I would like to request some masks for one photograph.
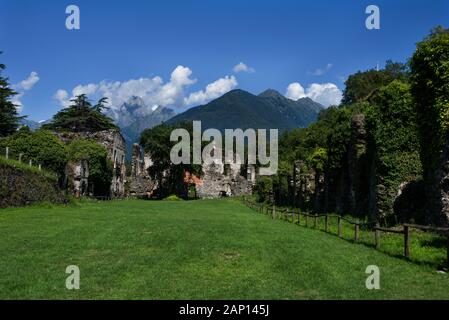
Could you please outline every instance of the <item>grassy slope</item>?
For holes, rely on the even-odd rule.
[[[176,202],[121,201],[100,203],[84,203],[79,206],[63,207],[34,207],[0,210],[0,298],[55,298],[68,299],[91,298],[224,299],[253,299],[362,298],[366,299],[393,298],[449,298],[449,275],[436,273],[434,268],[418,265],[392,257],[360,244],[354,244],[325,233],[280,221],[273,221],[245,207],[235,200],[206,200],[202,201]],[[76,291],[65,290],[65,267],[73,263],[81,268],[81,289]],[[367,290],[365,268],[371,264],[379,265],[381,272],[381,290]]]

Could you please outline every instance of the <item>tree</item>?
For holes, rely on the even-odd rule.
[[[421,149],[421,159],[423,167],[423,176],[429,204],[429,222],[439,223],[448,218],[443,215],[449,209],[442,199],[449,196],[446,185],[447,170],[445,164],[448,160],[449,122],[449,29],[438,27],[432,31],[430,35],[417,45],[417,48],[411,60],[411,89],[418,115],[418,121]]]
[[[0,137],[7,136],[13,134],[17,130],[19,123],[18,123],[21,118],[18,114],[16,106],[11,101],[12,97],[17,94],[14,90],[9,87],[8,78],[2,77],[2,73],[6,67],[4,64],[0,64]]]
[[[184,176],[185,170],[196,175],[201,175],[201,165],[185,164],[174,165],[170,159],[170,152],[172,148],[177,142],[170,141],[170,136],[173,129],[180,128],[184,128],[192,135],[193,128],[191,123],[182,123],[175,127],[162,124],[153,128],[144,130],[141,135],[140,144],[144,147],[145,151],[150,154],[153,164],[149,169],[149,175],[158,182],[159,185],[156,196],[162,198],[172,194],[184,197],[186,194],[186,187],[184,184]]]
[[[101,98],[93,108],[85,94],[80,94],[70,101],[73,103],[68,107],[63,109],[57,113],[49,124],[45,124],[43,128],[54,131],[89,132],[94,132],[112,129],[117,129],[117,126],[113,122],[113,120],[102,113],[102,110],[106,108],[105,105],[107,98]]]
[[[364,72],[358,72],[348,77],[347,81],[345,83],[345,88],[343,95],[342,104],[347,105],[359,102],[370,101],[380,87],[387,85],[392,81],[396,79],[404,81],[408,78],[408,69],[407,65],[400,63],[395,63],[390,60],[386,62],[385,68],[381,70],[372,69]]]
[[[110,108],[106,106],[108,99],[107,97],[102,97],[93,108],[94,110],[99,112],[103,112],[103,110],[107,110]]]

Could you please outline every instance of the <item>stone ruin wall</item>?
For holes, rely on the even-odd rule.
[[[199,198],[213,198],[235,196],[251,195],[256,178],[256,172],[254,166],[248,166],[246,174],[246,177],[241,174],[242,165],[237,156],[235,163],[229,164],[229,170],[225,171],[225,167],[221,161],[214,161],[211,163],[203,163],[202,169],[203,173],[203,177],[201,178],[199,183],[196,184],[196,193]]]
[[[187,172],[183,183],[194,185],[197,197],[202,198],[216,198],[226,196],[235,196],[248,195],[252,194],[252,189],[256,179],[256,171],[252,165],[248,167],[246,176],[241,176],[241,165],[239,161],[229,165],[229,170],[225,170],[225,166],[221,163],[216,162],[208,164],[204,163],[202,167],[203,173],[203,177],[197,177]],[[140,145],[133,144],[132,162],[129,194],[134,197],[145,198],[151,197],[158,186],[157,182],[152,180],[148,173],[148,168],[153,164],[150,155],[145,153]]]
[[[76,139],[83,139],[92,140],[104,146],[108,153],[108,158],[113,162],[113,175],[111,183],[111,197],[115,197],[119,198],[125,196],[126,169],[125,162],[126,147],[124,138],[119,131],[113,129],[96,132],[66,132],[56,133],[54,134],[66,144],[67,144]],[[72,163],[74,162],[68,164],[66,169],[70,182],[73,186],[75,195],[91,195],[91,191],[83,187],[88,179],[88,169],[86,170],[87,163]]]
[[[133,197],[142,198],[148,198],[152,196],[154,190],[156,189],[157,185],[151,178],[148,173],[148,169],[153,163],[151,158],[149,154],[144,153],[143,148],[138,144],[134,144],[132,148],[131,177],[130,175],[129,180],[130,181],[129,188],[129,195]]]

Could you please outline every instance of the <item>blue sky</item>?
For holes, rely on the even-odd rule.
[[[385,60],[405,61],[413,52],[416,42],[422,39],[433,26],[440,24],[449,27],[449,0],[369,1],[342,0],[322,1],[240,1],[187,0],[141,1],[137,0],[117,1],[94,0],[50,1],[0,0],[0,50],[4,52],[0,57],[0,61],[7,65],[6,75],[22,95],[18,97],[23,106],[21,112],[34,120],[48,119],[72,96],[74,88],[78,87],[76,92],[88,92],[93,99],[108,93],[116,105],[132,94],[142,95],[149,106],[164,105],[175,107],[178,112],[196,104],[200,104],[232,88],[240,88],[256,94],[270,87],[286,95],[289,84],[291,97],[308,95],[323,103],[334,98],[338,90],[343,90],[345,77],[357,71],[375,67],[378,61],[382,66]],[[365,26],[365,8],[371,4],[377,5],[381,12],[381,30],[367,30]],[[81,13],[81,30],[66,30],[66,7],[71,4],[79,6]],[[247,67],[246,71],[235,72],[233,68],[242,61]],[[59,89],[59,100],[54,97]]]

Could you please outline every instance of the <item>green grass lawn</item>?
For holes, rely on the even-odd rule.
[[[105,298],[136,299],[375,299],[449,298],[449,274],[438,274],[433,266],[405,261],[361,244],[355,244],[326,233],[277,220],[272,220],[246,207],[239,200],[217,200],[161,202],[138,201],[85,202],[67,207],[42,205],[32,207],[0,210],[0,299],[101,299]],[[81,272],[81,290],[67,290],[65,286],[65,270],[68,265],[77,265]],[[368,290],[365,286],[366,277],[365,270],[368,265],[377,265],[380,269],[381,290]]]

